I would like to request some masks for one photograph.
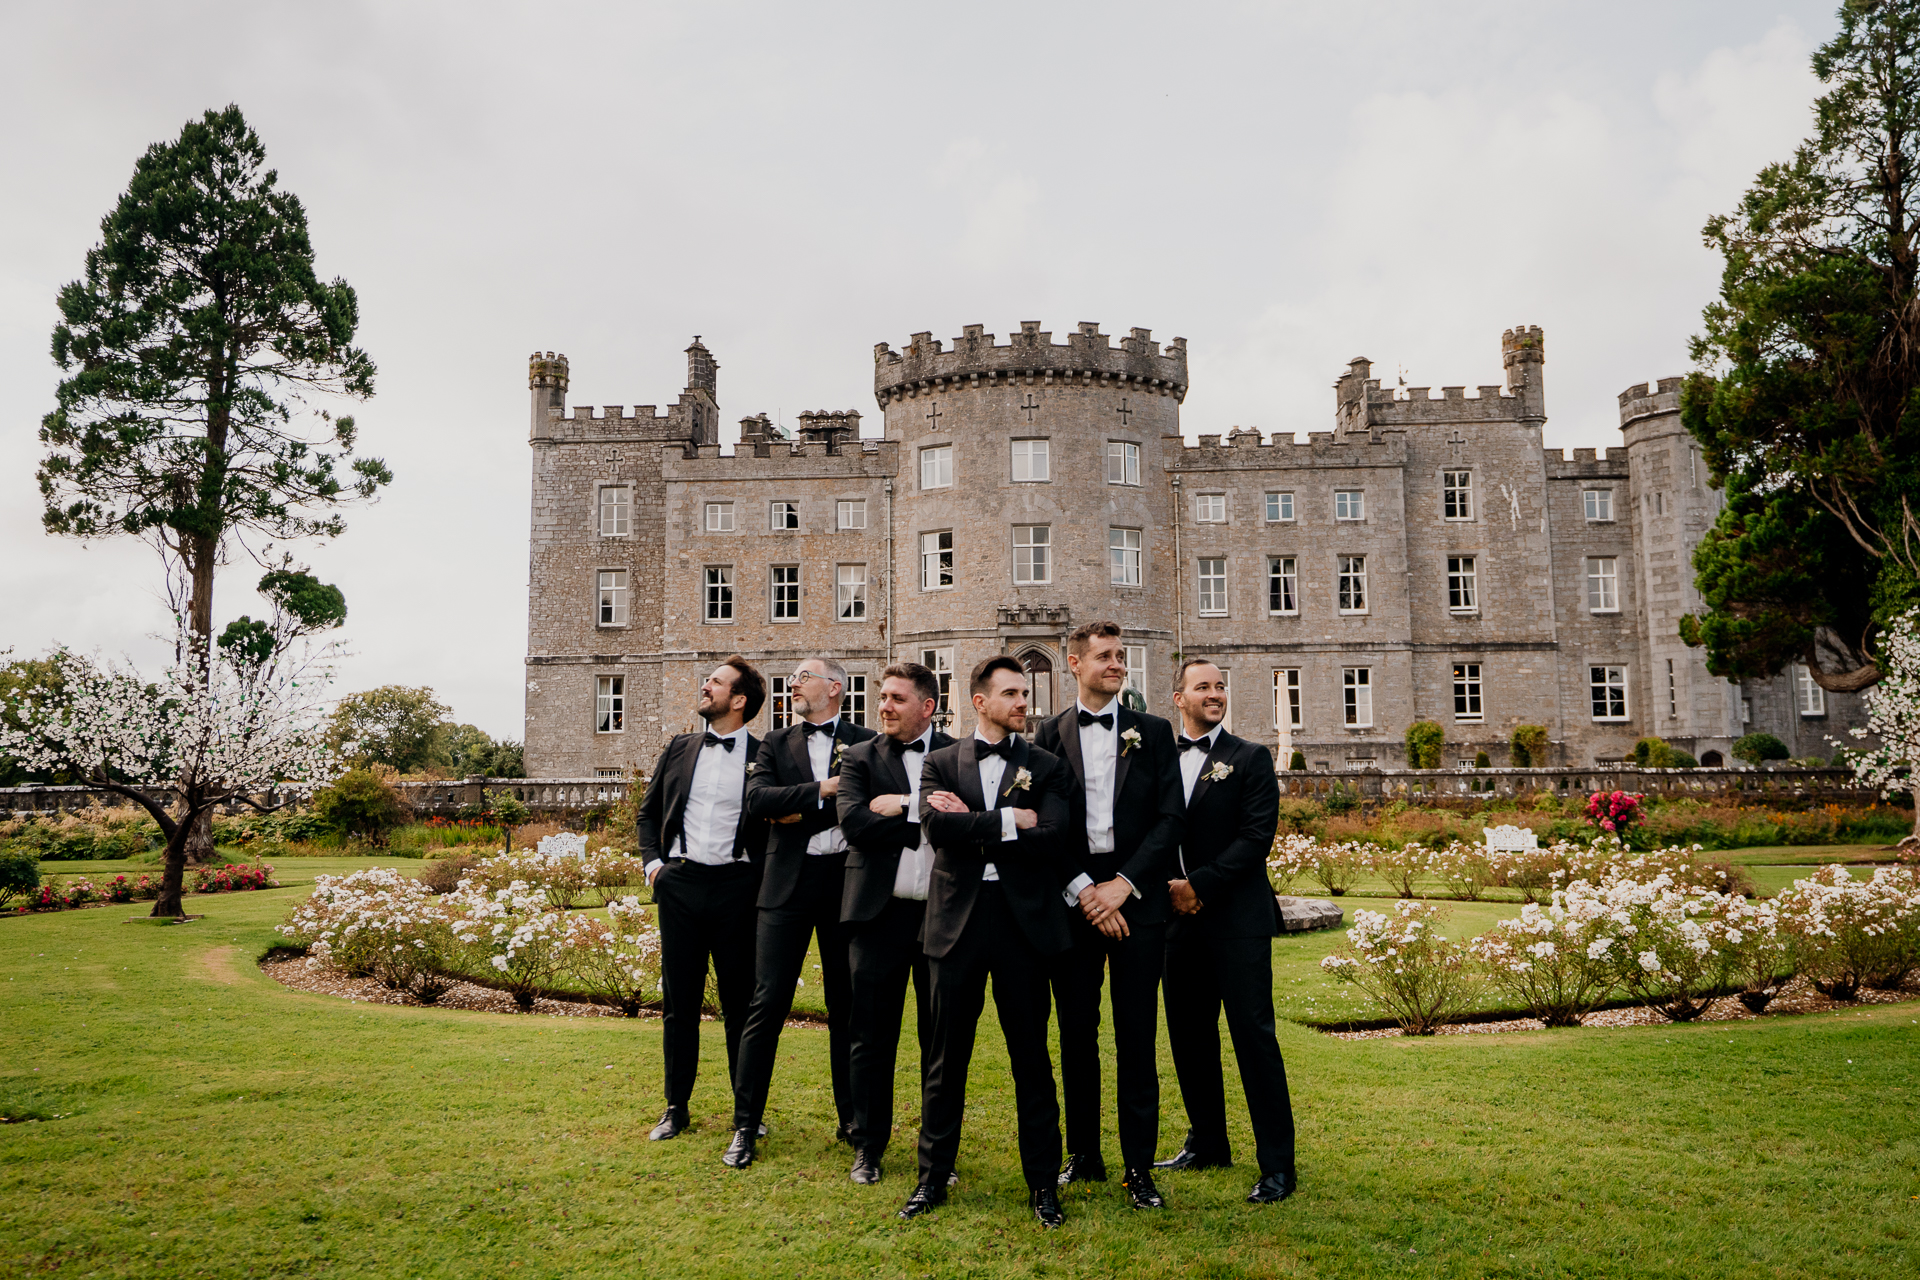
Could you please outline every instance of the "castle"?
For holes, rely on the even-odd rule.
[[[1046,715],[1072,703],[1063,639],[1079,622],[1112,617],[1127,630],[1131,679],[1152,710],[1168,715],[1176,655],[1208,656],[1228,675],[1232,730],[1332,769],[1404,766],[1403,731],[1418,718],[1446,728],[1445,765],[1470,764],[1480,750],[1504,765],[1514,725],[1546,725],[1558,765],[1620,758],[1641,736],[1659,736],[1716,765],[1745,731],[1772,731],[1798,756],[1831,754],[1827,739],[1864,720],[1856,697],[1823,693],[1801,669],[1738,685],[1712,676],[1677,636],[1678,617],[1700,607],[1689,558],[1721,502],[1678,415],[1678,378],[1630,388],[1619,397],[1624,449],[1545,450],[1544,335],[1534,326],[1502,335],[1503,384],[1385,389],[1360,358],[1336,381],[1333,429],[1265,442],[1250,428],[1183,442],[1179,410],[1189,386],[1186,340],[1160,345],[1142,328],[1117,342],[1084,322],[1059,345],[1033,321],[1003,343],[972,325],[949,348],[926,332],[873,350],[879,438],[861,437],[858,411],[802,413],[793,438],[762,414],[744,419],[733,453],[719,445],[718,363],[697,336],[688,350],[688,384],[671,407],[566,407],[567,357],[537,352],[530,362],[533,497],[525,736],[527,769],[539,777],[607,776],[651,765],[668,736],[688,727],[699,681],[726,653],[744,652],[770,676],[771,700],[758,729],[787,722],[786,674],[807,655],[833,654],[849,669],[848,715],[871,725],[879,673],[891,660],[919,660],[940,673],[951,729],[971,726],[964,673],[988,654],[1014,653],[1032,676],[1032,711]]]

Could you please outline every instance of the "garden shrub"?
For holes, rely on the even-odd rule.
[[[1665,767],[1680,769],[1694,769],[1699,767],[1698,760],[1691,754],[1676,748],[1669,748],[1669,764]]]
[[[563,955],[564,968],[588,992],[632,1018],[660,989],[660,934],[637,897],[629,896],[608,903],[608,921],[578,915],[568,920]]]
[[[1511,764],[1515,768],[1528,767],[1543,768],[1548,766],[1549,742],[1546,727],[1537,725],[1517,725],[1513,731],[1510,740]]]
[[[465,877],[473,872],[481,860],[479,854],[464,852],[444,856],[428,861],[418,879],[430,892],[443,895],[454,891]]]
[[[1441,725],[1433,721],[1423,720],[1412,723],[1405,732],[1405,746],[1408,767],[1416,769],[1435,769],[1439,767],[1445,740],[1445,732]]]
[[[1335,781],[1322,803],[1327,813],[1335,815],[1344,815],[1359,807],[1360,799],[1357,789],[1343,782]]]
[[[1436,931],[1444,922],[1444,912],[1430,903],[1404,900],[1395,903],[1393,917],[1367,910],[1356,911],[1344,945],[1321,960],[1322,967],[1338,979],[1355,983],[1389,1014],[1407,1035],[1430,1035],[1464,1009],[1477,987],[1464,946]]]
[[[1645,768],[1671,768],[1672,749],[1664,740],[1657,737],[1643,737],[1637,741],[1629,757],[1635,765]]]
[[[562,967],[568,920],[565,911],[550,909],[546,895],[530,892],[527,885],[518,882],[490,892],[472,883],[446,898],[459,911],[452,924],[453,937],[468,954],[469,961],[489,969],[522,1011],[531,1010],[538,991],[549,984]]]
[[[1605,999],[1614,981],[1610,955],[1614,946],[1606,917],[1597,911],[1591,898],[1580,897],[1569,903],[1563,893],[1555,893],[1549,905],[1525,903],[1519,918],[1500,921],[1470,944],[1473,953],[1486,967],[1493,983],[1548,1026],[1575,1026]]]
[[[1855,881],[1843,866],[1828,865],[1793,883],[1772,901],[1783,932],[1788,936],[1795,970],[1808,978],[1819,990],[1835,999],[1853,999],[1860,986],[1898,987],[1920,961],[1920,888],[1910,867],[1878,868],[1868,882]]]
[[[1303,751],[1295,749],[1292,753],[1288,767],[1290,771],[1299,772],[1304,772],[1307,768],[1306,758]]]
[[[1275,880],[1285,886],[1304,876],[1315,882],[1330,896],[1343,896],[1368,868],[1376,846],[1370,843],[1328,842],[1304,834],[1280,837],[1269,859],[1269,869]]]
[[[1482,750],[1477,752],[1475,757],[1474,768],[1478,770],[1483,770],[1491,767],[1491,762],[1489,754],[1486,751]]]
[[[356,769],[343,774],[331,784],[315,791],[312,804],[313,812],[334,831],[377,844],[405,817],[405,808],[396,789],[370,770]]]
[[[1279,800],[1277,833],[1282,834],[1303,832],[1313,823],[1325,816],[1326,811],[1321,805],[1311,799],[1283,796]]]
[[[36,858],[30,853],[13,852],[0,855],[0,908],[4,906],[16,897],[32,894],[41,885],[41,876]]]
[[[1733,756],[1750,764],[1758,765],[1764,762],[1790,759],[1790,752],[1783,742],[1773,735],[1761,732],[1747,734],[1735,742],[1731,750]]]
[[[1427,859],[1428,872],[1442,883],[1448,896],[1457,900],[1476,901],[1494,879],[1493,867],[1483,847],[1454,839],[1444,846],[1430,850]]]
[[[1716,902],[1713,922],[1719,946],[1720,986],[1734,988],[1741,1003],[1754,1014],[1762,1013],[1791,973],[1791,951],[1789,938],[1782,932],[1774,903],[1765,900],[1753,901],[1735,895],[1724,895]]]

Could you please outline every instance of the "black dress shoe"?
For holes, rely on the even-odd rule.
[[[945,1175],[935,1175],[932,1179],[920,1182],[896,1216],[902,1219],[909,1220],[930,1212],[945,1204],[947,1197]]]
[[[854,1137],[854,1127],[851,1121],[843,1121],[837,1127],[835,1139],[838,1143],[844,1143],[850,1146],[855,1146]]]
[[[732,1139],[722,1158],[723,1164],[731,1168],[743,1169],[751,1165],[755,1158],[756,1133],[754,1129],[744,1127],[734,1131]]]
[[[1123,1185],[1128,1195],[1130,1206],[1135,1209],[1165,1209],[1165,1202],[1154,1182],[1149,1168],[1126,1169],[1123,1179]]]
[[[669,1106],[658,1123],[649,1133],[649,1140],[654,1141],[673,1139],[688,1126],[689,1120],[685,1108]]]
[[[1030,1191],[1029,1204],[1035,1218],[1044,1227],[1050,1229],[1063,1225],[1066,1219],[1059,1199],[1057,1186],[1044,1186]]]
[[[1196,1170],[1231,1167],[1231,1161],[1224,1159],[1214,1159],[1202,1155],[1190,1146],[1183,1146],[1180,1152],[1166,1160],[1154,1162],[1153,1168],[1168,1170]]]
[[[862,1149],[857,1152],[850,1175],[852,1182],[861,1185],[874,1185],[882,1179],[882,1170],[879,1153]]]
[[[1268,1204],[1280,1202],[1295,1193],[1298,1184],[1297,1175],[1289,1171],[1284,1173],[1264,1174],[1254,1185],[1246,1199],[1253,1204]]]
[[[1105,1182],[1109,1179],[1102,1156],[1096,1153],[1090,1156],[1070,1155],[1057,1178],[1058,1185],[1064,1186],[1077,1181]]]

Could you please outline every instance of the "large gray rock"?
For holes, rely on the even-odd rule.
[[[1275,895],[1280,911],[1283,930],[1287,932],[1312,931],[1339,927],[1343,921],[1343,910],[1330,900],[1305,898],[1283,895]]]

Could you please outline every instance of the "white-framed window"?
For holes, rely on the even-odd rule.
[[[596,680],[595,720],[597,733],[619,733],[624,731],[624,676],[598,676]]]
[[[770,531],[797,531],[800,527],[798,503],[786,501],[775,501],[770,503]]]
[[[1745,725],[1752,724],[1752,698],[1742,697],[1741,702],[1740,724]]]
[[[734,531],[734,505],[730,502],[712,502],[706,504],[704,526],[706,531],[712,533],[729,533]]]
[[[1484,720],[1482,696],[1481,663],[1453,663],[1452,668],[1452,682],[1454,706],[1454,720],[1459,721],[1480,721]]]
[[[867,528],[867,518],[866,501],[863,499],[839,500],[836,505],[836,527],[841,530],[858,530]]]
[[[734,619],[734,601],[733,596],[734,582],[732,566],[706,566],[705,573],[704,619],[709,623],[731,623]]]
[[[1196,522],[1209,523],[1222,523],[1226,521],[1226,499],[1224,494],[1198,494],[1194,500],[1194,518]]]
[[[800,620],[800,568],[796,565],[776,565],[770,567],[771,618],[775,622],[796,622]]]
[[[1452,521],[1467,521],[1473,518],[1472,474],[1470,470],[1447,470],[1442,472],[1443,502],[1443,518]]]
[[[1627,669],[1623,666],[1590,666],[1590,681],[1592,717],[1596,721],[1619,721],[1628,719]]]
[[[1109,441],[1107,445],[1107,484],[1137,486],[1141,483],[1140,476],[1140,446],[1136,443]]]
[[[604,627],[623,627],[628,625],[628,570],[598,570],[597,575],[598,603],[597,612],[597,625]]]
[[[850,722],[861,727],[868,727],[868,676],[860,673],[849,673],[846,687],[843,707]]]
[[[606,485],[599,489],[599,534],[603,537],[628,537],[631,531],[631,487],[627,485]]]
[[[769,677],[768,707],[770,728],[775,729],[785,728],[792,724],[791,690],[789,686],[789,677],[784,675]]]
[[[1198,560],[1198,610],[1201,615],[1225,615],[1228,611],[1226,559],[1222,558],[1202,558]]]
[[[1590,613],[1610,613],[1619,611],[1618,564],[1616,557],[1589,557],[1586,562],[1587,576],[1587,599]]]
[[[1275,669],[1273,676],[1274,706],[1274,727],[1287,726],[1294,730],[1300,730],[1303,726],[1301,673],[1299,669]]]
[[[1669,719],[1678,719],[1677,690],[1677,677],[1674,659],[1666,659],[1667,690],[1669,707]]]
[[[920,539],[921,589],[928,590],[948,588],[954,586],[954,536],[952,530],[922,534]]]
[[[1336,600],[1338,611],[1343,614],[1355,614],[1368,612],[1366,556],[1343,556],[1336,556],[1337,579]]]
[[[1269,611],[1271,615],[1290,615],[1298,613],[1298,577],[1297,560],[1294,556],[1281,557],[1269,557],[1268,564]]]
[[[1472,613],[1478,611],[1476,563],[1474,556],[1448,556],[1447,561],[1447,586],[1449,611],[1456,613]]]
[[[1012,480],[1016,482],[1044,482],[1050,480],[1050,442],[1045,439],[1016,439],[1011,442],[1011,462]]]
[[[1372,726],[1371,671],[1368,667],[1348,667],[1342,669],[1343,709],[1344,724],[1348,727],[1365,728]]]
[[[1811,669],[1804,664],[1793,664],[1792,672],[1796,706],[1799,714],[1804,717],[1816,717],[1825,715],[1824,689],[1814,681]]]
[[[1109,530],[1110,585],[1137,586],[1142,585],[1142,530],[1114,528]]]
[[[923,649],[920,662],[934,673],[939,690],[936,714],[943,716],[951,716],[951,695],[954,665],[954,649],[948,647]]]
[[[1125,685],[1137,691],[1144,700],[1147,696],[1146,677],[1147,652],[1145,646],[1129,645],[1124,647],[1127,669]]]
[[[1335,504],[1335,519],[1342,521],[1364,521],[1364,490],[1336,490],[1334,494]]]
[[[1294,494],[1290,492],[1269,492],[1264,495],[1265,518],[1268,523],[1292,522],[1295,518]]]
[[[1022,585],[1050,583],[1050,527],[1043,525],[1028,526],[1015,526],[1013,531],[1014,583]]]
[[[1613,495],[1611,489],[1588,489],[1583,492],[1585,519],[1592,522],[1610,522],[1614,519],[1613,510]]]
[[[836,567],[836,618],[840,621],[861,621],[866,618],[868,605],[867,592],[868,587],[867,568],[866,564],[843,564]]]
[[[949,487],[953,484],[953,450],[950,444],[920,449],[920,482],[922,490]]]

